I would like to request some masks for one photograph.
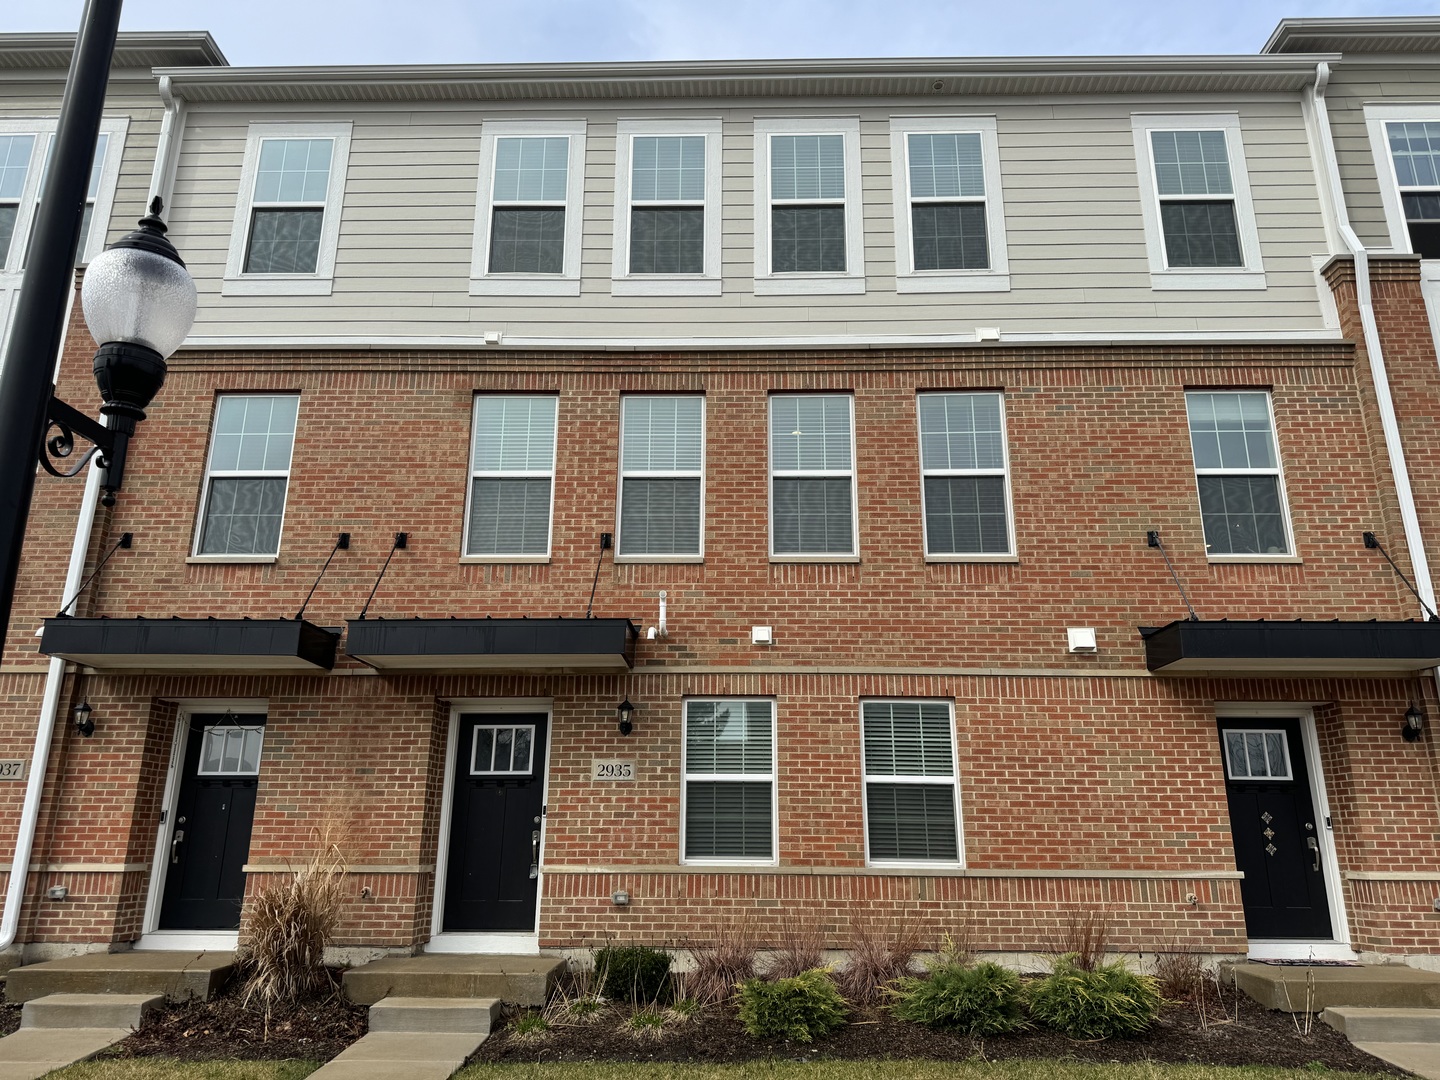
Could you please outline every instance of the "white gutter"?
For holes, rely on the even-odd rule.
[[[66,660],[53,656],[49,663],[40,715],[27,779],[27,783],[0,928],[0,951],[7,949],[15,942],[28,878],[29,865],[65,675]],[[73,596],[81,584],[89,549],[89,543],[99,499],[101,469],[92,462],[87,477],[62,596],[62,604]],[[66,610],[72,609],[76,600],[70,599]]]
[[[1354,259],[1357,299],[1365,344],[1380,411],[1385,444],[1397,492],[1402,523],[1416,587],[1424,603],[1435,610],[1436,598],[1400,435],[1373,306],[1367,251],[1349,222],[1324,94],[1330,74],[1329,62],[1319,62],[1312,96],[1318,140],[1324,166],[1320,179],[1342,239]],[[1420,617],[1425,619],[1429,613],[1422,609]]]

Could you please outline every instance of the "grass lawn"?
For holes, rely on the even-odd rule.
[[[779,1061],[729,1065],[696,1065],[619,1063],[475,1065],[457,1074],[456,1080],[710,1080],[868,1080],[880,1074],[888,1080],[1312,1080],[1327,1075],[1350,1078],[1371,1075],[1306,1069],[1242,1068],[1137,1064],[1096,1065],[1043,1061],[966,1062],[891,1061],[789,1062]],[[83,1062],[49,1074],[45,1080],[300,1080],[318,1067],[314,1062],[187,1062],[153,1058]]]

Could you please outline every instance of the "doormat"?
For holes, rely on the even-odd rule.
[[[1254,959],[1250,962],[1276,966],[1321,967],[1364,967],[1359,961],[1331,959]]]

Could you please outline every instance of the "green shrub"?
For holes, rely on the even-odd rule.
[[[597,950],[594,959],[600,993],[607,998],[643,1003],[659,1001],[666,990],[672,958],[665,950],[640,945],[607,947]]]
[[[755,1038],[782,1038],[807,1043],[845,1024],[846,1004],[828,973],[822,969],[813,969],[792,977],[771,981],[752,979],[741,984],[739,992],[739,1018],[748,1034]]]
[[[1024,1026],[1022,1011],[1022,986],[1016,972],[989,962],[969,967],[951,963],[937,966],[925,978],[905,977],[898,980],[889,992],[893,1000],[890,1013],[898,1018],[939,1028],[947,1028],[976,1037],[1013,1032]]]
[[[1118,962],[1086,972],[1068,955],[1056,961],[1053,973],[1030,987],[1028,1004],[1032,1017],[1046,1025],[1076,1039],[1099,1039],[1145,1033],[1157,1018],[1162,1001],[1153,978],[1135,974]]]

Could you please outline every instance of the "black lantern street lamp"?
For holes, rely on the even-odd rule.
[[[52,396],[47,421],[59,433],[46,440],[40,463],[54,476],[74,477],[98,453],[105,469],[103,505],[114,505],[114,493],[121,487],[129,440],[166,377],[165,359],[180,346],[193,323],[198,300],[195,285],[159,217],[164,203],[157,197],[138,226],[92,261],[84,276],[81,299],[85,320],[95,340],[102,343],[94,358],[93,372],[102,397],[101,414],[111,421],[107,428]],[[76,433],[95,445],[79,462],[63,472],[51,461],[71,456]]]

